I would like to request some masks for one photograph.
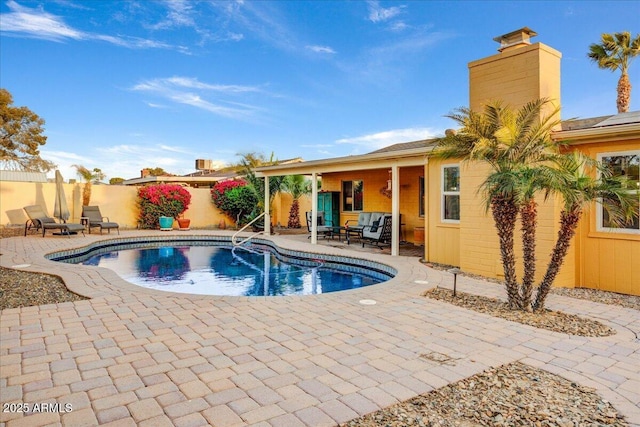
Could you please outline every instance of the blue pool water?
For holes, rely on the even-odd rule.
[[[270,247],[264,246],[239,247],[233,248],[227,245],[199,246],[178,245],[117,250],[93,255],[89,254],[81,257],[67,257],[61,261],[110,268],[125,280],[137,285],[157,290],[195,294],[239,296],[266,296],[318,294],[358,288],[388,280],[390,275],[363,268],[357,268],[330,263],[317,259],[284,257]]]

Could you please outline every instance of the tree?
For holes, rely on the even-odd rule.
[[[82,178],[85,182],[83,188],[83,192],[82,196],[83,200],[83,206],[88,206],[90,202],[91,195],[91,191],[92,183],[98,183],[102,180],[107,176],[98,168],[91,170],[81,165],[75,165],[75,163],[72,167],[76,168],[78,176]]]
[[[544,118],[541,114],[550,102],[544,98],[526,104],[517,111],[499,102],[494,102],[487,104],[481,114],[464,107],[447,116],[457,122],[462,127],[456,132],[448,132],[447,136],[439,140],[434,155],[441,158],[460,158],[464,161],[481,161],[490,165],[491,172],[481,187],[487,210],[491,211],[498,234],[509,304],[510,308],[529,309],[535,271],[535,231],[537,223],[537,209],[534,195],[545,186],[544,179],[547,173],[542,166],[558,154],[550,135],[551,131],[559,122],[556,118],[559,109],[554,107]],[[518,214],[520,212],[523,234],[525,276],[522,287],[518,285],[515,266],[514,235]]]
[[[630,104],[631,86],[628,75],[628,69],[631,62],[634,57],[640,54],[640,34],[637,34],[633,40],[629,31],[616,33],[601,35],[601,44],[594,43],[589,46],[589,53],[586,55],[594,62],[596,62],[599,68],[614,71],[620,70],[621,74],[617,87],[617,105],[618,113],[627,112]]]
[[[47,137],[43,134],[45,121],[36,114],[26,107],[13,107],[13,97],[6,89],[0,88],[0,162],[10,169],[46,172],[54,168],[55,164],[40,157],[39,147],[46,144]]]
[[[172,176],[174,175],[164,170],[164,169],[160,167],[156,167],[154,168],[145,168],[149,173],[150,176]]]
[[[563,263],[583,212],[592,202],[599,201],[606,210],[610,221],[617,226],[622,226],[639,216],[639,206],[638,191],[628,184],[626,177],[613,177],[611,171],[599,163],[576,152],[556,158],[556,162],[558,173],[554,175],[554,180],[549,182],[549,191],[560,195],[564,201],[564,205],[560,215],[560,227],[555,245],[545,274],[539,286],[537,295],[533,307],[534,311],[542,311],[548,294],[557,275]],[[591,176],[588,171],[596,169],[599,173],[598,177]]]
[[[310,183],[301,175],[288,175],[283,180],[282,190],[292,195],[292,203],[289,214],[288,225],[287,223],[288,228],[301,228],[299,213],[299,200],[302,195],[310,194],[311,190]]]
[[[118,185],[122,184],[125,180],[124,178],[118,177],[112,177],[114,178],[110,178],[109,183],[111,185]]]
[[[238,165],[240,172],[255,192],[258,197],[258,203],[251,217],[254,218],[265,211],[264,201],[265,199],[264,182],[264,178],[260,178],[255,175],[254,168],[261,166],[268,166],[278,164],[272,152],[269,160],[261,153],[250,152],[241,154],[242,157]],[[282,190],[284,176],[273,176],[269,178],[269,209],[276,194]]]

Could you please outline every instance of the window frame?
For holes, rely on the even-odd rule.
[[[460,175],[461,171],[459,162],[453,164],[445,164],[441,165],[440,200],[441,207],[440,210],[441,215],[440,219],[442,223],[453,224],[460,224],[460,218],[456,219],[449,219],[445,217],[446,196],[458,196],[458,211],[459,217],[461,213],[460,204]],[[445,169],[456,168],[458,169],[458,186],[457,191],[451,191],[445,189]]]
[[[617,227],[605,227],[603,224],[604,217],[603,216],[603,206],[599,200],[596,204],[596,231],[601,232],[623,234],[640,234],[640,229]],[[603,164],[603,158],[608,157],[637,156],[640,160],[640,150],[628,150],[624,151],[618,151],[597,153],[596,160],[601,164]],[[600,172],[598,172],[598,178],[600,178]],[[635,190],[629,190],[630,193]]]
[[[423,176],[419,176],[418,179],[418,199],[419,197],[418,204],[418,213],[419,217],[424,218],[426,213],[425,210],[425,177]]]
[[[355,179],[353,180],[343,180],[341,183],[341,188],[342,192],[341,196],[341,204],[342,212],[351,212],[358,213],[364,211],[364,179]],[[353,184],[357,182],[362,183],[361,187],[362,199],[362,204],[361,209],[355,210],[355,199],[354,188],[357,186]],[[347,193],[345,189],[345,183],[351,183],[351,193],[352,201],[351,205],[352,207],[350,210],[346,209],[346,205]]]

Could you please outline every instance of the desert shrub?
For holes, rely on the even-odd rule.
[[[187,210],[191,200],[191,195],[187,189],[179,185],[173,184],[161,184],[157,185],[151,185],[142,187],[138,189],[139,222],[142,228],[149,229],[157,228],[159,223],[159,217],[164,216],[177,218]]]

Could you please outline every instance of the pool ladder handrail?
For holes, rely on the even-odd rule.
[[[233,246],[240,246],[254,237],[261,234],[264,234],[264,230],[260,231],[254,233],[248,237],[238,242],[237,239],[238,234],[242,232],[251,225],[259,219],[265,216],[267,212],[263,212],[263,213],[259,215],[251,221],[234,233],[231,239]]]

